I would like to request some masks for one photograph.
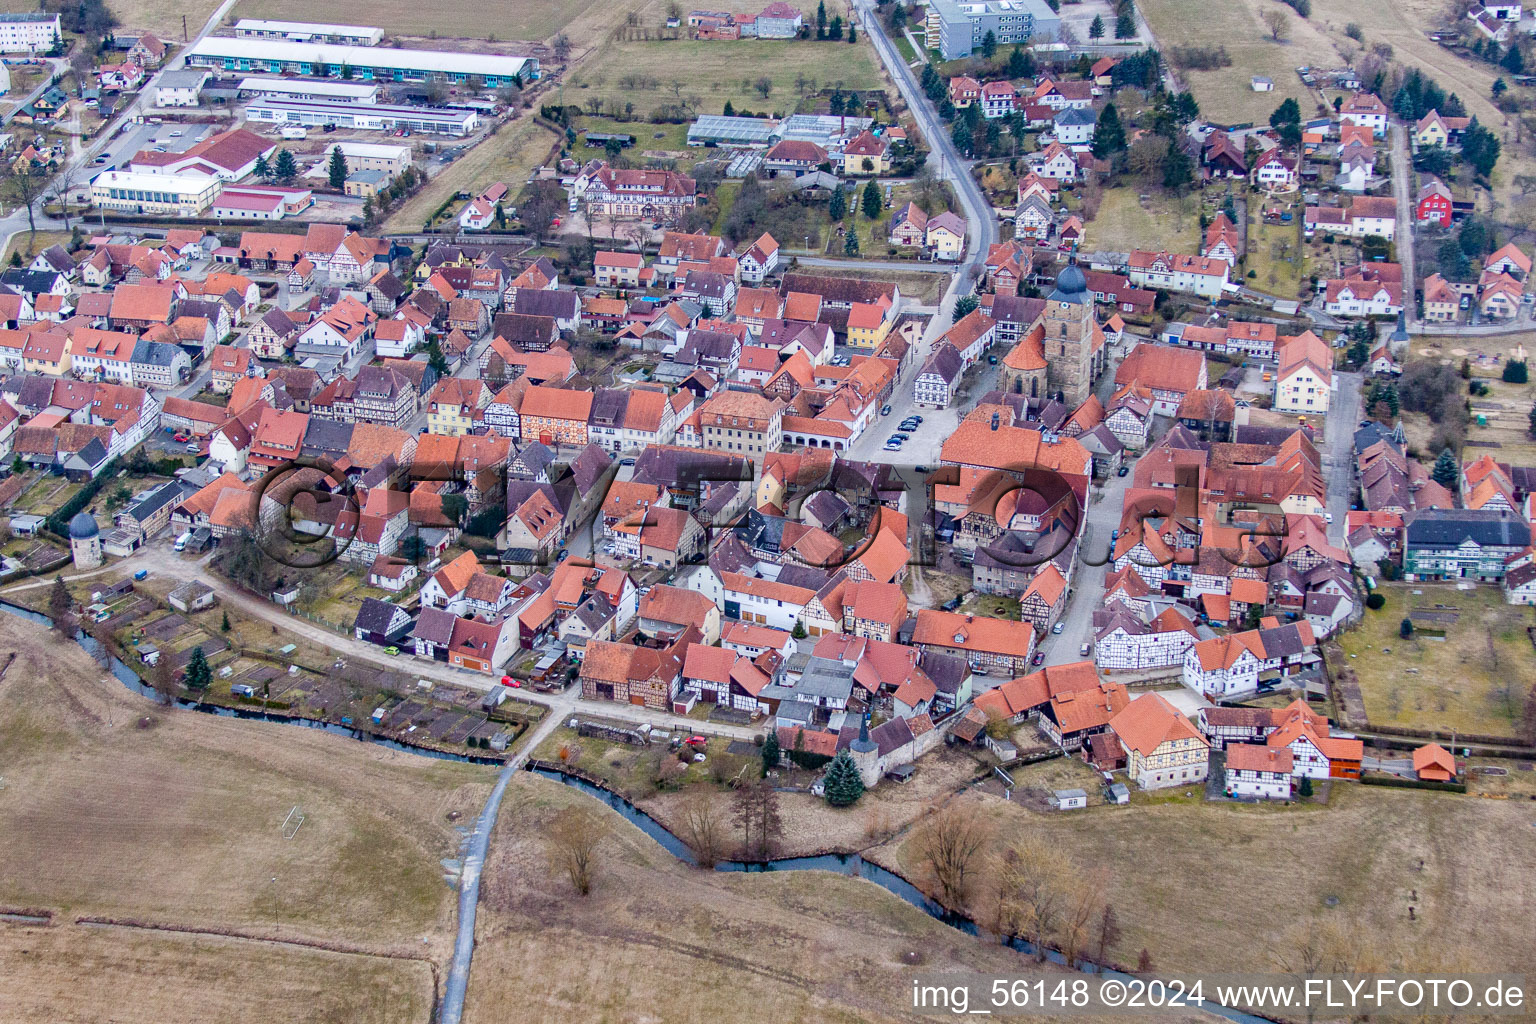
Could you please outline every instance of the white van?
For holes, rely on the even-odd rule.
[[[183,552],[186,548],[191,538],[190,531],[179,536],[174,544],[174,552]]]

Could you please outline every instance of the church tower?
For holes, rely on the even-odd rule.
[[[1087,288],[1086,276],[1078,266],[1074,255],[1058,276],[1056,288],[1049,296],[1040,320],[1044,329],[1042,343],[1047,364],[1047,388],[1051,397],[1061,392],[1063,403],[1073,409],[1090,396],[1092,383],[1093,338],[1095,329],[1093,297]]]

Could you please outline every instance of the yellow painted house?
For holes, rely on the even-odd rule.
[[[72,338],[62,332],[48,331],[29,332],[22,347],[22,363],[25,372],[57,377],[69,372],[71,361]]]
[[[427,425],[430,433],[447,436],[462,436],[471,432],[484,407],[489,403],[491,395],[485,384],[479,380],[468,380],[449,377],[438,382],[427,398]]]
[[[1430,111],[1416,123],[1413,132],[1413,140],[1419,147],[1447,146],[1453,141],[1453,137],[1466,130],[1471,120],[1467,117],[1448,117],[1440,115],[1437,111]]]
[[[946,211],[928,219],[925,242],[936,260],[958,260],[963,256],[965,249],[966,225],[964,219],[953,213]]]
[[[889,147],[885,141],[866,129],[848,143],[843,154],[843,174],[848,175],[880,175],[888,172],[890,166],[889,159]]]
[[[874,349],[884,342],[894,320],[893,305],[888,296],[881,296],[877,303],[853,303],[849,312],[847,332],[847,344],[853,347]]]

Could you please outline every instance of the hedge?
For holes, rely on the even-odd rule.
[[[828,764],[832,759],[828,756],[801,750],[791,750],[786,753],[790,760],[800,767],[810,770],[816,770]]]
[[[55,534],[67,537],[68,524],[78,513],[82,511],[95,499],[102,487],[115,479],[119,471],[119,459],[115,458],[108,462],[101,472],[92,478],[57,510],[46,519],[46,527]]]
[[[1467,787],[1465,783],[1442,782],[1423,780],[1412,780],[1394,776],[1364,776],[1360,779],[1361,785],[1441,791],[1461,793],[1466,793]]]

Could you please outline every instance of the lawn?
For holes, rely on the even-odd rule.
[[[0,892],[6,905],[53,909],[60,918],[91,915],[304,938],[368,950],[445,957],[451,947],[455,900],[438,861],[456,855],[460,837],[452,825],[476,814],[491,784],[490,770],[391,751],[310,730],[162,710],[110,680],[82,651],[32,624],[8,619],[4,648],[19,652],[0,682],[0,747],[7,751],[0,814]],[[294,839],[285,839],[281,825],[297,804],[306,818]],[[81,1018],[104,1019],[117,1011],[104,1004]],[[317,961],[310,984],[320,988],[326,965]]]
[[[6,1020],[61,1021],[110,1020],[123,1024],[163,1024],[170,1021],[197,1021],[201,1024],[241,1024],[258,1019],[302,1024],[390,1024],[427,1021],[432,1005],[432,978],[426,963],[337,953],[235,939],[65,925],[45,928],[10,925],[0,928],[0,971],[6,979]]]
[[[389,35],[431,36],[485,40],[489,34],[500,40],[544,40],[567,28],[595,7],[607,7],[592,0],[504,0],[496,5],[494,19],[488,17],[488,9],[482,5],[462,1],[424,7],[399,3],[364,3],[360,0],[336,0],[325,7],[325,18],[349,24],[377,25]],[[295,0],[246,0],[238,14],[243,17],[314,21],[316,10]]]
[[[12,253],[20,253],[23,260],[28,262],[38,253],[56,244],[68,246],[71,236],[69,232],[59,232],[41,231],[34,233],[20,231],[12,238],[0,260],[8,267]]]
[[[1245,265],[1246,271],[1255,271],[1256,277],[1246,279],[1245,283],[1256,290],[1287,299],[1297,298],[1307,269],[1306,250],[1300,239],[1302,208],[1299,204],[1263,204],[1258,196],[1250,196],[1250,217]],[[1279,206],[1292,210],[1295,219],[1289,224],[1264,222],[1262,211],[1267,206]]]
[[[15,503],[17,510],[32,514],[47,516],[60,508],[84,486],[82,482],[72,482],[63,477],[42,474]]]
[[[633,147],[625,151],[625,155],[635,164],[643,164],[647,150],[665,153],[678,160],[680,170],[686,171],[696,159],[718,156],[718,151],[702,149],[690,149],[687,144],[688,124],[657,123],[637,121],[622,121],[607,117],[583,116],[575,123],[579,134],[585,131],[632,135],[636,140]],[[583,136],[579,136],[576,145],[570,148],[572,157],[582,163],[595,159],[607,159],[604,146],[588,146]]]
[[[1536,332],[1509,335],[1461,337],[1415,337],[1413,344],[1413,353],[1424,358],[1447,361],[1458,367],[1464,358],[1470,363],[1474,378],[1487,385],[1491,393],[1481,397],[1470,397],[1472,418],[1468,426],[1464,457],[1469,460],[1486,453],[1494,455],[1498,461],[1527,466],[1536,460],[1536,443],[1529,434],[1529,413],[1536,398],[1536,383],[1508,384],[1501,380],[1503,364],[1517,346],[1524,348],[1528,358],[1536,349]],[[1486,425],[1478,425],[1477,416],[1485,417]]]
[[[872,220],[864,216],[862,203],[864,184],[848,195],[846,215],[842,221],[834,224],[828,215],[828,207],[824,202],[807,207],[806,227],[811,229],[810,243],[812,255],[836,258],[845,256],[846,231],[855,230],[859,240],[858,260],[916,260],[920,250],[892,245],[889,240],[890,216],[914,197],[909,183],[896,183],[892,189],[888,203],[883,183],[879,188],[882,202],[880,215]],[[805,252],[805,237],[792,235],[785,244],[791,252]],[[934,213],[943,212],[944,206],[934,206]],[[901,283],[903,294],[908,294],[908,286]],[[919,283],[926,293],[926,285]]]
[[[712,41],[706,40],[642,41],[613,40],[570,76],[565,102],[585,105],[590,98],[600,98],[611,106],[633,103],[637,114],[645,115],[663,106],[688,102],[700,113],[720,113],[727,101],[736,109],[790,113],[821,88],[888,89],[888,84],[871,44],[862,38],[856,43],[765,40]],[[766,98],[754,85],[763,76],[772,82]]]
[[[513,1005],[521,1022],[665,1020],[669,1024],[754,1024],[766,1020],[885,1024],[916,1019],[906,1009],[913,971],[998,973],[1009,977],[1064,977],[1057,968],[1037,966],[1006,948],[953,931],[870,883],[823,872],[753,873],[708,872],[686,867],[601,804],[555,782],[521,774],[512,781],[491,843],[477,924],[477,951],[464,1015],[468,1024],[502,1022]],[[607,834],[598,848],[591,895],[578,899],[565,877],[552,875],[541,836],[560,809],[574,806],[595,817]]]
[[[1200,0],[1145,0],[1141,8],[1165,56],[1178,46],[1225,46],[1232,60],[1231,66],[1211,71],[1178,71],[1181,82],[1195,93],[1203,116],[1222,123],[1261,122],[1286,98],[1296,98],[1305,116],[1314,110],[1316,101],[1297,76],[1295,68],[1306,64],[1332,68],[1343,64],[1330,38],[1320,29],[1322,20],[1317,14],[1306,20],[1291,15],[1288,42],[1275,43],[1261,21],[1261,12],[1275,7],[1273,0],[1240,0],[1212,5]],[[1249,81],[1253,75],[1268,76],[1275,84],[1272,92],[1253,92]],[[1337,16],[1339,33],[1345,20],[1358,20],[1368,5],[1350,5],[1349,14]],[[1394,17],[1395,6],[1381,12],[1383,17]]]
[[[515,197],[537,167],[543,164],[556,137],[527,115],[502,126],[496,134],[487,138],[441,172],[411,198],[391,212],[385,227],[387,231],[412,232],[420,230],[427,217],[436,211],[443,201],[458,192],[477,193],[494,182],[501,181],[509,184],[509,193]],[[447,217],[457,217],[458,207],[450,207]]]
[[[1199,252],[1199,222],[1197,197],[1191,194],[1171,196],[1158,191],[1142,193],[1133,185],[1103,189],[1097,214],[1086,226],[1086,248],[1125,251],[1136,248],[1184,253]],[[1149,197],[1144,201],[1140,198],[1144,193]]]
[[[156,33],[170,48],[178,47],[183,37],[183,23],[186,27],[186,39],[196,35],[218,7],[216,0],[200,0],[196,3],[180,2],[176,0],[112,0],[107,5],[124,28],[146,30]],[[303,20],[314,20],[315,13],[312,8],[295,16]],[[239,16],[253,16],[243,8],[239,12]]]
[[[868,279],[896,283],[903,298],[924,305],[934,305],[950,282],[950,275],[945,273],[912,270],[892,271],[837,267],[811,266],[800,266],[794,267],[794,272],[809,275]],[[884,259],[883,247],[873,258]]]
[[[1464,956],[1469,970],[1528,971],[1536,966],[1536,948],[1527,941],[1536,895],[1525,866],[1536,853],[1536,835],[1526,804],[1333,783],[1327,805],[1255,806],[1182,800],[1183,789],[1170,790],[1175,799],[1147,800],[1068,813],[1035,813],[998,798],[969,796],[993,822],[995,851],[1028,834],[1063,852],[1082,871],[1094,873],[1124,932],[1109,952],[1113,960],[1134,964],[1144,948],[1160,971],[1273,971],[1276,953],[1291,941],[1292,929],[1334,921],[1351,935],[1369,935],[1369,949],[1388,963],[1400,956],[1405,969],[1422,972],[1445,966],[1446,955]],[[882,848],[878,860],[899,865],[914,881],[927,877],[926,865],[909,837],[897,849]],[[984,881],[972,902],[986,919],[991,911]]]
[[[1504,604],[1499,588],[1484,585],[1461,591],[1451,584],[1396,584],[1380,587],[1388,603],[1379,611],[1367,611],[1361,624],[1338,638],[1345,655],[1335,663],[1355,672],[1371,724],[1453,728],[1466,732],[1508,736],[1517,732],[1518,718],[1530,679],[1518,680],[1532,664],[1532,647],[1523,629],[1536,620],[1531,609]],[[1457,622],[1447,626],[1444,640],[1424,636],[1405,641],[1399,637],[1399,625],[1410,609],[1429,608],[1442,604],[1460,612]]]

